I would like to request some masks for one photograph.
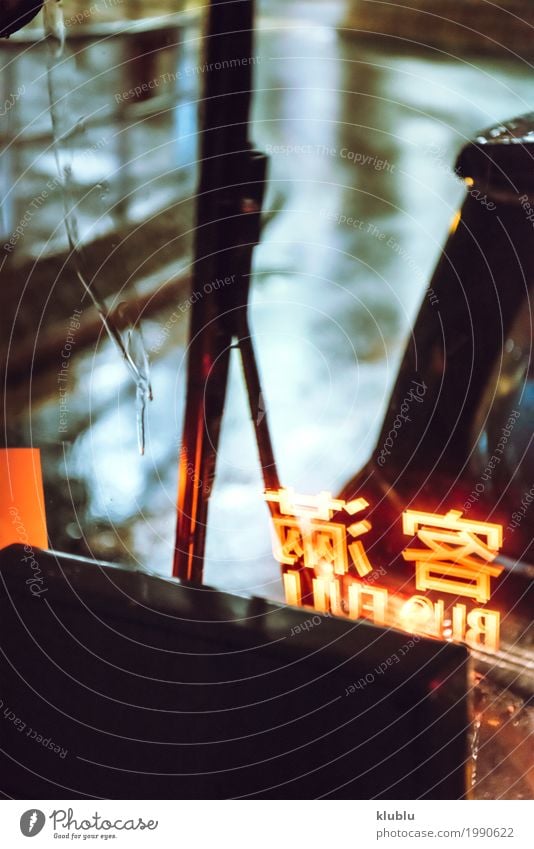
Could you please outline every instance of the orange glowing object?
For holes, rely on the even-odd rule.
[[[462,519],[462,511],[451,510],[444,516],[412,510],[403,512],[403,530],[406,535],[416,535],[428,548],[408,548],[403,553],[403,559],[416,562],[416,588],[423,591],[433,590],[471,598],[481,603],[487,602],[490,597],[490,579],[501,574],[504,568],[489,565],[497,556],[502,545],[503,530],[501,525]]]
[[[0,449],[0,549],[16,542],[31,547],[47,549],[48,543],[40,453],[39,449],[27,448]]]
[[[453,609],[453,638],[457,641],[464,641],[469,645],[475,648],[482,648],[496,652],[499,646],[500,626],[500,612],[483,608],[476,608],[467,613],[465,605],[457,604]]]
[[[410,632],[423,633],[439,636],[443,633],[444,611],[444,605],[442,600],[433,605],[431,600],[423,596],[415,595],[404,603],[400,611],[400,619],[404,629]]]
[[[457,210],[455,213],[451,221],[449,230],[449,234],[452,235],[455,233],[458,227],[461,220],[461,210]]]
[[[349,614],[350,618],[359,618],[369,613],[372,620],[375,624],[386,625],[386,611],[388,599],[388,589],[362,584],[355,582],[350,585],[348,590],[349,604]]]
[[[311,595],[313,608],[319,611],[353,619],[366,618],[380,625],[390,625],[407,631],[466,643],[476,649],[496,651],[499,645],[500,613],[482,607],[468,611],[465,604],[455,603],[447,609],[444,599],[432,600],[421,593],[403,599],[389,593],[388,589],[362,581],[373,569],[360,538],[372,528],[368,520],[360,520],[348,525],[332,519],[335,514],[345,513],[352,516],[370,506],[362,497],[346,503],[325,491],[316,496],[297,495],[290,489],[266,492],[266,500],[279,504],[281,516],[274,516],[273,553],[285,569],[283,577],[286,602],[300,607],[303,603],[303,581],[308,569],[312,571],[311,582],[306,579],[307,593]],[[416,588],[421,591],[434,590],[462,596],[483,603],[490,597],[490,578],[499,576],[504,569],[490,565],[502,545],[502,526],[463,519],[461,511],[451,510],[444,515],[408,510],[403,513],[403,531],[418,538],[427,548],[408,548],[403,553],[403,558],[416,564]]]
[[[289,605],[296,606],[301,606],[301,593],[300,576],[298,572],[294,571],[286,571],[283,575],[284,590],[286,601]]]
[[[336,575],[345,575],[349,572],[348,551],[360,577],[369,574],[373,569],[360,540],[347,545],[347,530],[353,540],[371,530],[371,524],[365,520],[353,523],[347,528],[343,523],[330,521],[335,513],[344,511],[352,516],[370,506],[363,497],[348,502],[333,498],[330,492],[324,491],[316,496],[296,495],[293,489],[281,489],[277,491],[268,490],[265,495],[267,501],[278,504],[282,515],[273,518],[274,527],[273,554],[280,564],[293,567],[302,562],[305,568],[320,572],[327,564]]]
[[[278,503],[281,514],[295,517],[325,520],[330,520],[335,513],[343,509],[345,502],[341,500],[333,498],[330,492],[324,491],[315,496],[297,495],[293,488],[282,488],[278,491],[267,490],[265,494],[265,500],[272,503]]]

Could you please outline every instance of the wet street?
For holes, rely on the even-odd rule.
[[[253,139],[271,157],[266,223],[255,261],[252,321],[282,483],[309,494],[325,488],[337,492],[370,455],[409,329],[464,189],[450,169],[457,151],[478,128],[529,109],[529,81],[521,67],[486,60],[469,63],[437,57],[386,54],[334,29],[332,6],[324,23],[317,7],[311,20],[303,16],[262,16],[258,26]],[[31,409],[31,431],[22,428],[13,438],[42,448],[47,480],[50,532],[55,547],[112,559],[125,559],[166,575],[171,571],[177,460],[182,421],[189,292],[185,281],[166,310],[144,319],[143,331],[151,358],[154,399],[149,408],[146,456],[137,456],[134,390],[122,361],[102,334],[90,347],[75,346],[69,366],[63,432],[59,432],[58,374],[61,370],[60,350],[51,356],[49,373],[35,375],[30,387],[18,385],[14,394],[24,424]],[[235,359],[221,443],[217,483],[211,505],[206,580],[215,586],[280,597],[278,570],[270,551],[270,536],[256,452],[239,365]],[[184,170],[172,156],[183,147],[167,115],[156,128],[136,166],[151,187],[147,202],[154,204],[166,172],[179,168],[174,200],[185,229],[192,218],[183,188]],[[60,303],[54,325],[68,335],[71,309],[82,309],[82,321],[95,315],[70,278],[70,304]],[[136,291],[154,293],[154,280],[143,276],[143,253],[131,238],[125,245],[136,254]],[[41,228],[56,231],[52,243],[63,238],[58,204],[47,219],[45,203],[39,218]],[[86,250],[93,263],[103,262],[104,291],[113,291],[115,269],[98,257],[98,243]],[[173,267],[187,270],[190,239],[180,238]],[[53,296],[34,317],[37,333],[55,304]],[[114,194],[119,175],[111,174],[108,191]],[[98,148],[91,160],[98,175]],[[81,163],[80,170],[85,182],[91,177]],[[30,238],[19,249],[33,249]],[[51,162],[45,176],[54,177]],[[184,144],[193,149],[189,133]],[[128,131],[135,148],[134,128]],[[9,354],[16,356],[18,339]]]
[[[464,191],[451,169],[458,150],[479,129],[533,108],[532,82],[525,67],[507,60],[475,57],[472,62],[445,55],[394,53],[339,29],[343,14],[336,4],[277,4],[259,18],[254,60],[256,89],[252,135],[256,146],[271,156],[262,241],[255,254],[251,318],[281,481],[300,492],[339,491],[371,455],[412,322]],[[31,294],[21,288],[19,312],[28,314],[10,341],[8,367],[21,345],[30,350],[45,328],[53,326],[58,345],[49,351],[47,368],[31,375],[21,366],[7,393],[9,444],[41,447],[50,538],[54,549],[130,564],[169,576],[174,544],[177,463],[183,419],[190,289],[189,283],[196,130],[193,104],[202,74],[183,73],[193,83],[176,106],[167,107],[142,129],[128,115],[114,116],[128,128],[114,135],[115,147],[98,143],[99,134],[90,137],[91,156],[73,158],[73,177],[84,188],[80,216],[87,253],[108,303],[140,299],[146,307],[142,328],[152,367],[153,401],[148,405],[146,455],[137,452],[135,390],[125,365],[101,329],[92,337],[81,329],[95,325],[95,313],[72,277],[60,276],[58,255],[65,248],[60,197],[46,198],[9,260],[21,280],[30,271],[51,294],[32,312]],[[268,512],[239,360],[235,352],[221,440],[216,485],[210,507],[205,582],[218,588],[283,599],[278,566],[272,555]],[[37,196],[54,176],[54,160],[47,141],[36,161],[37,141],[2,165],[4,177],[18,181],[27,168],[29,182],[10,197],[9,221],[21,221],[31,191]],[[175,60],[192,69],[198,44],[194,22],[189,24],[183,51],[167,50],[165,74]],[[33,53],[14,59],[13,82],[24,79],[24,67],[39,76]],[[32,88],[32,104],[19,104],[18,121],[24,126],[24,110],[46,109],[45,96]],[[78,61],[77,71],[95,80],[97,55]],[[107,259],[110,246],[130,255],[131,268]],[[67,114],[73,125],[93,106],[78,102]],[[117,158],[126,156],[132,167],[117,170]],[[116,78],[108,90],[117,93],[125,83]],[[483,792],[496,793],[490,774]],[[118,103],[111,95],[101,103],[110,108]],[[68,365],[62,352],[71,336]]]

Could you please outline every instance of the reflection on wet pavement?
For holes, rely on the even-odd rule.
[[[507,691],[500,691],[483,678],[478,681],[475,691],[475,720],[472,746],[474,795],[475,799],[531,799],[534,792],[534,765],[532,759],[532,745],[534,734],[534,711],[520,698]]]
[[[252,318],[282,481],[303,491],[338,490],[370,454],[407,334],[463,189],[449,169],[458,148],[477,128],[529,108],[526,74],[512,65],[485,60],[477,64],[424,56],[386,55],[337,34],[334,28],[315,21],[262,17],[258,30],[253,138],[271,157],[267,223],[255,260]],[[62,358],[20,403],[31,403],[31,432],[14,436],[43,447],[53,547],[114,559],[134,560],[145,567],[169,575],[175,515],[176,465],[183,414],[188,292],[184,289],[182,298],[166,312],[148,318],[142,326],[153,362],[154,401],[149,410],[146,457],[137,457],[134,400],[126,369],[102,335],[92,350],[78,351],[68,363],[68,429],[59,433],[59,398],[56,391]],[[215,586],[281,596],[277,569],[270,552],[270,536],[256,453],[241,376],[235,362],[220,449],[217,483],[211,506],[206,580]]]

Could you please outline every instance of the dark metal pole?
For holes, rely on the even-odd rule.
[[[209,70],[201,115],[202,141],[193,280],[193,293],[198,295],[192,307],[188,359],[185,420],[179,466],[178,511],[173,576],[197,583],[202,583],[208,504],[215,475],[217,452],[227,386],[230,351],[233,339],[238,337],[265,482],[271,488],[277,488],[277,477],[265,411],[258,411],[263,396],[247,323],[248,296],[253,248],[259,238],[261,209],[265,180],[266,157],[251,148],[248,138],[252,53],[253,0],[211,0],[207,37],[206,63]]]

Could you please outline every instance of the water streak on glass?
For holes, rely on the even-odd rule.
[[[125,329],[122,333],[107,310],[94,281],[89,282],[90,276],[87,272],[80,240],[76,207],[70,141],[76,133],[84,128],[84,118],[79,119],[73,129],[68,123],[68,96],[62,94],[58,81],[64,71],[65,26],[61,0],[45,0],[43,10],[45,34],[48,50],[47,80],[53,135],[53,148],[63,200],[65,225],[71,256],[77,276],[84,290],[97,310],[108,335],[121,354],[131,374],[136,386],[136,415],[139,453],[143,456],[145,448],[145,423],[147,402],[152,400],[148,358],[139,322],[130,318]]]

